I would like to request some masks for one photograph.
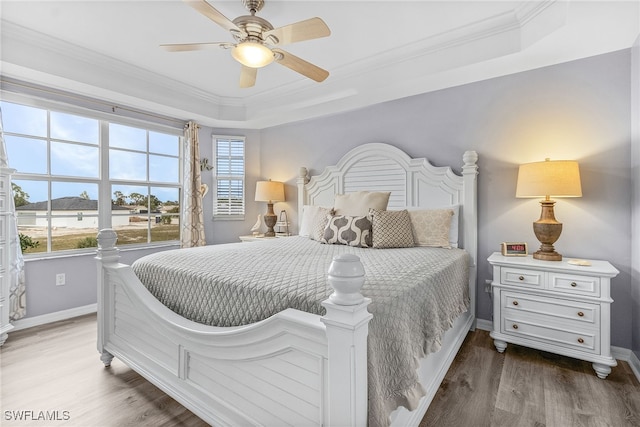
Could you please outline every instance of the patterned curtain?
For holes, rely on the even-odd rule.
[[[205,237],[202,201],[203,196],[202,191],[198,134],[198,126],[195,122],[191,121],[185,126],[184,141],[185,145],[184,156],[183,197],[181,221],[182,227],[182,237],[181,244],[182,248],[206,245]]]
[[[26,315],[26,296],[24,266],[24,260],[20,244],[15,211],[14,198],[9,196],[7,209],[10,213],[8,216],[10,233],[8,249],[10,254],[10,259],[8,269],[10,283],[9,308],[9,317],[11,321],[19,319]],[[8,168],[8,159],[5,146],[2,122],[2,113],[0,109],[0,167],[4,168]]]

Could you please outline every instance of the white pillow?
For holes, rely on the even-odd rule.
[[[386,210],[389,200],[390,192],[378,192],[361,191],[343,194],[336,194],[334,202],[335,215],[354,216],[365,216],[369,214],[369,209]]]
[[[314,213],[313,211],[318,207],[311,205],[304,205],[302,209],[302,216],[300,219],[300,225],[298,233],[299,236],[308,237],[310,236],[310,232]]]
[[[438,209],[449,209],[453,210],[453,215],[451,219],[449,234],[449,242],[450,246],[454,248],[458,248],[459,230],[459,215],[460,205],[452,205],[450,206],[446,206],[430,208],[412,207],[407,208],[410,212],[413,211],[425,210]]]
[[[330,213],[331,209],[326,207],[311,205],[303,205],[302,218],[300,223],[299,236],[308,237],[315,240],[319,240],[322,236],[327,221],[327,217]]]

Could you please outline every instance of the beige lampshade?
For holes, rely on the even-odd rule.
[[[516,198],[537,197],[582,197],[579,169],[579,164],[575,161],[562,160],[554,161],[547,159],[542,162],[537,162],[520,165],[518,175],[516,193]]]
[[[282,182],[274,181],[268,180],[270,181],[258,181],[256,185],[255,201],[274,202],[285,201],[284,190],[284,185]]]

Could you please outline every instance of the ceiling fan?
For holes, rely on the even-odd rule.
[[[316,17],[277,28],[273,27],[268,21],[255,15],[264,5],[264,0],[241,0],[251,15],[239,16],[232,21],[227,18],[205,0],[183,0],[190,6],[203,15],[230,32],[237,43],[223,42],[189,43],[183,44],[164,44],[160,46],[172,52],[200,50],[215,47],[221,47],[225,49],[231,49],[231,54],[242,66],[240,80],[240,87],[245,88],[254,86],[257,74],[257,69],[265,66],[274,61],[315,81],[322,82],[328,77],[329,73],[325,70],[277,47],[297,42],[329,36],[330,30],[323,20]]]

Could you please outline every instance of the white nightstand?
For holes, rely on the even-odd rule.
[[[610,280],[620,272],[607,261],[587,260],[591,266],[578,266],[569,264],[570,257],[560,261],[541,261],[528,257],[507,257],[495,252],[487,259],[493,267],[492,293],[493,301],[493,329],[490,334],[498,351],[504,353],[508,342],[580,359],[590,361],[598,377],[604,379],[618,363],[611,355],[610,342],[610,305],[613,301],[610,295]]]

